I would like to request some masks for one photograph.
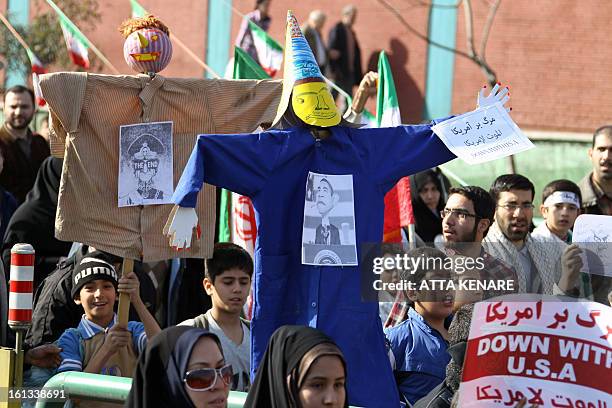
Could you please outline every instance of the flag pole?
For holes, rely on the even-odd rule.
[[[220,75],[217,73],[201,59],[190,49],[174,34],[170,31],[170,36],[179,47],[184,51],[203,68],[210,73],[216,78],[220,78]],[[135,6],[138,6],[138,13],[152,14],[147,10],[136,0],[131,0],[132,6],[132,16],[134,16],[134,12]]]
[[[0,19],[7,28],[25,50],[31,52],[30,48],[21,36],[16,30],[10,23],[3,13],[0,12]]]
[[[217,73],[194,53],[175,35],[171,34],[171,38],[176,42],[178,46],[182,49],[193,59],[202,67],[209,72],[216,78],[220,78],[219,74]]]
[[[87,41],[88,45],[92,50],[109,69],[115,74],[121,74],[117,69],[88,38],[78,28],[62,11],[52,0],[46,0],[48,4],[52,7],[57,14],[64,18],[65,22],[73,29],[81,34],[86,41]]]

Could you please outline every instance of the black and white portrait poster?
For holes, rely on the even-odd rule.
[[[164,204],[170,203],[173,192],[173,159],[172,140],[173,122],[162,122],[144,123],[124,126],[120,126],[120,149],[118,191],[118,207],[143,205]]]
[[[302,242],[302,263],[310,265],[349,266],[357,265],[353,183],[352,175],[331,175],[309,172],[306,187],[306,195],[304,209],[304,218]]]

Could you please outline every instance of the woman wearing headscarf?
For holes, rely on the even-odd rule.
[[[322,332],[313,328],[301,326],[283,326],[276,330],[270,340],[243,408],[307,408],[323,406],[333,408],[348,407],[346,396],[346,365],[342,353],[333,340]]]
[[[412,204],[415,221],[415,231],[424,243],[431,246],[437,235],[442,234],[442,220],[440,216],[440,211],[443,210],[450,185],[449,180],[436,170],[430,169],[416,174],[410,177],[411,187]]]
[[[140,355],[131,390],[124,407],[139,408],[157,407],[220,408],[226,407],[233,374],[230,365],[225,363],[219,338],[207,330],[184,326],[173,326],[164,330],[153,338],[148,344],[145,352]]]
[[[34,289],[50,273],[54,270],[57,263],[61,257],[67,256],[72,243],[57,240],[54,235],[55,218],[58,202],[58,193],[60,184],[63,159],[48,157],[41,165],[34,185],[26,197],[26,201],[18,207],[7,226],[3,241],[2,254],[5,270],[8,270],[10,263],[10,250],[15,243],[30,243],[35,250],[34,283]]]

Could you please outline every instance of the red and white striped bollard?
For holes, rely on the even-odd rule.
[[[30,244],[19,243],[14,245],[11,251],[10,280],[9,305],[8,325],[14,330],[26,330],[31,326],[32,314],[33,286],[35,252],[33,248]]]

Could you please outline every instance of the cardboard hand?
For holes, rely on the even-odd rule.
[[[478,94],[477,99],[477,108],[479,108],[487,106],[492,105],[498,102],[505,106],[505,104],[510,100],[509,88],[505,87],[500,90],[500,83],[497,83],[493,88],[488,96],[484,96],[486,86],[482,88]],[[512,108],[505,107],[508,112],[510,112]]]
[[[171,247],[178,251],[188,249],[191,245],[191,241],[194,227],[196,229],[197,239],[199,239],[201,235],[201,231],[196,212],[194,208],[175,206],[171,212],[163,231],[164,235],[169,236],[169,243]]]

